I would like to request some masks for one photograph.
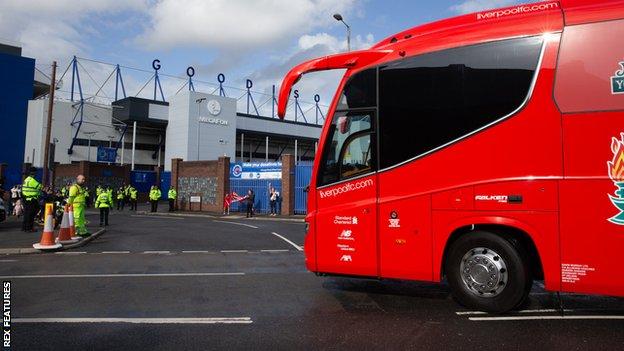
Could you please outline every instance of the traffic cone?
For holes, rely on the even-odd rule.
[[[59,234],[57,238],[57,243],[65,244],[69,244],[74,243],[78,241],[77,239],[72,239],[70,231],[69,214],[69,205],[64,206],[64,211],[60,227]]]
[[[74,221],[73,209],[73,205],[69,205],[68,216],[69,229],[71,240],[79,240],[82,238],[78,236],[77,237],[76,233]]]
[[[40,242],[33,244],[33,248],[41,250],[48,250],[57,249],[63,246],[59,243],[55,243],[53,228],[53,218],[52,214],[53,210],[53,204],[46,204],[45,206],[44,229],[41,238]]]

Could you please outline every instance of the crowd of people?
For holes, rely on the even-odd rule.
[[[60,224],[66,203],[72,205],[74,213],[77,235],[88,236],[84,214],[86,208],[94,207],[100,211],[100,226],[109,226],[109,212],[115,208],[119,211],[123,211],[128,205],[131,211],[137,211],[138,190],[131,185],[124,184],[116,189],[107,184],[97,185],[93,192],[86,184],[86,178],[82,175],[77,176],[75,182],[66,184],[59,188],[44,186],[35,179],[36,169],[32,167],[25,175],[25,179],[21,185],[15,185],[10,191],[7,214],[17,217],[23,217],[22,231],[30,232],[35,231],[34,227],[35,223],[43,224],[45,213],[45,204],[50,203],[54,205],[54,215],[56,225]],[[243,204],[248,218],[254,217],[255,211],[256,196],[253,190],[249,189],[246,195],[240,196],[234,192],[226,194],[224,201],[224,213],[229,213],[230,207],[235,201]],[[279,191],[272,187],[268,190],[269,216],[277,216],[281,209],[281,199]],[[151,206],[151,212],[158,212],[158,201],[162,198],[161,190],[156,186],[152,186],[148,195]],[[177,191],[172,186],[167,193],[169,212],[175,211],[176,207]]]
[[[45,204],[50,203],[54,205],[53,215],[56,219],[55,224],[60,225],[66,203],[72,205],[74,213],[77,234],[81,236],[88,236],[84,214],[86,208],[93,207],[100,210],[100,226],[109,226],[109,212],[115,208],[119,211],[123,211],[128,206],[131,211],[137,211],[138,190],[131,185],[124,184],[116,189],[107,184],[98,185],[94,190],[90,190],[86,183],[86,178],[82,175],[77,176],[75,182],[69,182],[58,189],[42,185],[35,177],[37,169],[31,168],[25,175],[22,185],[15,185],[10,191],[7,213],[10,215],[23,218],[22,231],[28,232],[37,231],[34,227],[35,223],[42,224],[45,216]],[[157,187],[153,186],[149,194],[152,209],[155,213],[161,194]],[[175,210],[175,200],[177,196],[175,189],[171,188],[168,193],[170,211]]]

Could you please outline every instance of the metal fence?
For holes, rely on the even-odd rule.
[[[131,185],[140,193],[149,193],[150,187],[156,184],[156,172],[152,171],[131,171]]]
[[[168,199],[168,192],[171,185],[171,172],[162,172],[160,177],[161,179],[160,188],[162,196],[162,199]]]
[[[295,206],[294,210],[295,214],[307,214],[307,201],[308,193],[306,190],[310,183],[313,164],[312,162],[301,162],[296,165],[295,172]]]

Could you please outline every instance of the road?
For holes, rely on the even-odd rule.
[[[440,349],[451,350],[489,348],[520,350],[567,350],[624,349],[624,299],[563,295],[564,318],[560,311],[557,295],[543,291],[537,282],[523,311],[501,316],[493,316],[465,310],[452,300],[446,286],[425,283],[318,277],[306,271],[302,251],[304,225],[300,223],[262,220],[162,217],[122,214],[114,212],[108,232],[87,246],[62,253],[0,256],[0,276],[12,283],[12,350],[63,350],[80,349],[99,350],[246,349],[263,350]]]

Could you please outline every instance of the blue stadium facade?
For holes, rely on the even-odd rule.
[[[21,57],[21,48],[0,44],[0,75],[4,78],[5,84],[0,85],[0,162],[8,166],[1,176],[5,178],[5,189],[9,189],[15,184],[21,183],[22,164],[24,160],[24,150],[27,118],[28,101],[33,98],[33,91],[35,60],[31,58]]]

